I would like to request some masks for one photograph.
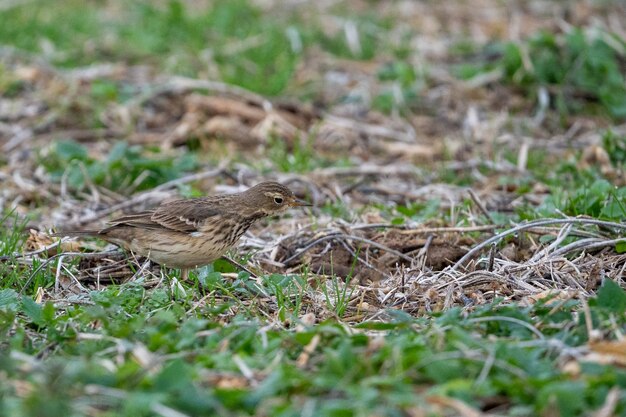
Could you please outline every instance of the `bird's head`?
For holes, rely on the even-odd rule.
[[[311,204],[297,198],[291,190],[282,184],[275,182],[262,182],[245,191],[241,195],[247,206],[257,212],[260,212],[267,216],[274,215],[293,207],[311,206]]]

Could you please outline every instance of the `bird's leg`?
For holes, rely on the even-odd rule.
[[[181,281],[186,281],[188,278],[189,273],[189,269],[185,268],[181,268],[180,282]]]

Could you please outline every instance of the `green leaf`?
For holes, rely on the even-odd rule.
[[[193,377],[193,371],[192,367],[188,365],[181,359],[175,359],[165,366],[156,378],[154,384],[156,389],[160,391],[166,391],[187,388]]]
[[[597,301],[599,306],[606,308],[618,314],[623,314],[626,310],[626,292],[616,283],[610,279],[605,279],[597,293]]]
[[[198,276],[199,281],[202,286],[210,290],[215,290],[223,281],[223,277],[221,273],[216,271],[212,271],[207,273],[200,273]]]
[[[224,259],[221,258],[214,261],[213,264],[214,271],[222,273],[227,273],[236,272],[237,270],[235,266],[231,263]]]
[[[365,323],[360,323],[354,326],[356,328],[361,329],[376,330],[380,331],[389,330],[403,329],[408,327],[408,323],[404,322],[397,322],[393,323],[383,322],[363,322]]]
[[[22,297],[22,311],[31,319],[33,323],[40,325],[44,324],[43,310],[41,306],[35,302],[32,298],[26,297]]]
[[[115,83],[107,81],[98,81],[93,82],[91,86],[91,92],[94,99],[106,101],[116,101],[118,98],[118,87]]]
[[[53,303],[49,301],[43,306],[42,313],[42,318],[45,323],[51,323],[55,320],[56,310]]]
[[[465,363],[458,359],[442,360],[431,360],[429,356],[425,356],[421,359],[420,363],[422,371],[430,380],[438,384],[446,383],[454,379],[459,378],[461,379],[468,374],[469,370]]]
[[[86,160],[88,156],[86,148],[80,144],[70,140],[65,141],[61,141],[57,143],[55,149],[58,156],[65,161],[69,161],[73,159]]]
[[[13,309],[17,306],[19,300],[17,292],[12,289],[5,289],[0,291],[0,308],[4,308]]]
[[[124,141],[120,141],[115,143],[115,144],[111,149],[107,157],[107,163],[110,165],[115,162],[123,160],[127,155],[128,144]]]
[[[617,242],[615,246],[615,249],[618,254],[625,253],[626,251],[626,240],[622,240],[622,241]]]
[[[619,220],[626,217],[626,208],[623,202],[619,201],[615,199],[611,201],[602,209],[601,214],[602,217],[613,220]]]
[[[585,394],[586,384],[582,381],[565,381],[561,382],[554,382],[544,387],[539,393],[537,397],[537,401],[544,411],[543,415],[547,415],[553,410],[558,410],[558,415],[565,417],[580,415],[585,408]]]

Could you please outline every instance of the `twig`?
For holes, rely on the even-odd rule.
[[[71,256],[81,256],[87,258],[91,258],[95,259],[104,258],[116,254],[122,253],[118,251],[108,251],[106,252],[96,252],[92,253],[76,252],[66,252],[57,254],[47,259],[43,262],[32,272],[26,282],[22,287],[19,293],[21,295],[37,273],[55,259],[60,257]]]
[[[612,228],[617,228],[626,230],[626,224],[591,219],[579,218],[567,218],[565,219],[547,219],[528,222],[507,230],[484,241],[470,250],[458,261],[452,266],[451,266],[449,270],[454,271],[464,264],[468,260],[478,253],[484,248],[490,245],[491,243],[496,242],[507,236],[518,232],[524,230],[530,229],[534,227],[556,224],[590,224]]]
[[[483,214],[484,214],[491,223],[494,224],[496,223],[491,215],[488,211],[483,203],[475,192],[470,188],[468,192],[472,200]]]
[[[241,269],[249,274],[251,278],[258,278],[258,276],[246,267],[233,259],[225,255],[221,257],[222,259],[228,262],[237,268]]]
[[[421,175],[421,171],[413,165],[406,164],[402,165],[389,165],[383,166],[372,164],[365,164],[365,165],[350,167],[332,167],[313,170],[310,174],[311,177],[324,179],[329,178],[335,178],[341,176],[359,176],[363,175],[378,176],[406,176],[417,177]]]
[[[168,93],[180,93],[192,90],[205,90],[217,93],[234,96],[258,105],[269,111],[272,107],[272,103],[262,96],[240,87],[216,81],[192,79],[180,76],[176,76],[171,78],[164,84],[146,93],[131,101],[128,106],[131,107],[140,105],[157,96]]]
[[[142,264],[139,269],[133,275],[129,280],[130,281],[134,281],[139,278],[142,277],[143,273],[151,264],[151,263],[150,259],[146,259]],[[134,253],[133,256],[134,258]]]
[[[341,236],[341,232],[334,232],[332,233],[321,237],[314,240],[308,244],[303,248],[302,248],[293,255],[284,260],[280,261],[282,264],[287,265],[291,261],[299,257],[309,250],[313,247],[320,243],[328,240],[332,240],[333,238]]]
[[[573,225],[571,224],[567,224],[561,228],[557,237],[550,245],[539,251],[533,256],[528,260],[528,263],[534,263],[551,252],[553,250],[556,248],[568,237]]]
[[[373,265],[365,259],[361,259],[358,255],[358,252],[355,252],[346,242],[340,241],[342,245],[352,256],[354,258],[361,263],[367,267],[381,274],[381,276],[385,276],[387,274],[386,273]],[[366,252],[366,256],[367,258],[367,254]]]
[[[319,243],[329,240],[338,239],[345,239],[357,241],[365,243],[369,245],[390,253],[401,258],[411,263],[415,260],[414,259],[404,254],[385,245],[376,242],[369,239],[351,235],[347,235],[342,233],[337,232],[316,239],[298,252],[285,260],[281,261],[283,264],[287,264],[291,261],[299,257]]]
[[[572,243],[561,248],[552,253],[551,256],[555,257],[558,256],[562,256],[573,251],[581,249],[596,249],[603,248],[609,246],[614,246],[618,243],[622,242],[626,242],[626,238],[620,238],[609,240],[602,240],[590,238],[591,239],[585,239]]]
[[[420,269],[423,269],[426,263],[427,258],[428,256],[428,252],[432,243],[434,239],[434,235],[430,234],[426,239],[426,241],[422,248],[419,249],[417,253],[416,259],[420,259],[419,265]],[[404,278],[403,276],[402,286],[404,287]],[[404,271],[403,274],[404,276]]]
[[[402,234],[423,234],[446,233],[462,233],[493,230],[497,228],[501,228],[503,226],[494,224],[490,225],[459,227],[442,227],[426,228],[410,229],[405,225],[397,225],[386,223],[374,223],[370,224],[367,224],[351,226],[352,230],[360,230],[374,228],[388,228],[407,229],[399,231]]]
[[[0,261],[4,261],[12,259],[21,258],[25,258],[40,254],[46,252],[60,245],[64,240],[59,240],[51,244],[43,247],[35,251],[23,253],[22,254],[18,253],[14,253],[13,255],[8,255],[0,256]]]
[[[382,125],[376,125],[364,123],[361,121],[354,120],[327,114],[324,118],[325,123],[333,124],[340,127],[344,127],[354,131],[366,134],[370,136],[378,136],[406,143],[416,143],[416,136],[415,131],[411,128],[406,132],[391,129]]]
[[[88,291],[72,273],[66,266],[63,266],[63,268],[67,273],[75,282],[79,288],[80,289],[84,292],[87,293]]]
[[[491,247],[489,253],[489,259],[487,271],[492,272],[493,270],[494,262],[495,258],[496,246],[494,242]]]
[[[57,265],[55,277],[55,283],[54,287],[55,291],[55,294],[58,294],[59,286],[60,274],[62,267],[64,257],[63,255],[59,257],[59,261]]]
[[[442,233],[466,233],[488,231],[500,228],[504,228],[506,226],[497,224],[474,226],[444,227],[422,228],[411,229],[409,225],[382,223],[369,223],[371,224],[351,225],[351,229],[356,230],[360,230],[380,228],[387,228],[400,229],[400,234],[433,234]],[[528,229],[526,232],[540,234],[550,234],[557,233],[562,229],[558,228],[543,227],[535,226]],[[569,235],[584,237],[602,237],[599,234],[582,230],[572,230]]]

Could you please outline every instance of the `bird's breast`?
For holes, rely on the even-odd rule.
[[[232,216],[230,217],[223,217],[219,219],[211,219],[211,221],[207,221],[200,230],[191,234],[196,236],[196,238],[210,241],[228,248],[234,246],[240,238],[249,228],[256,219],[236,216]]]

